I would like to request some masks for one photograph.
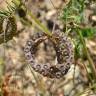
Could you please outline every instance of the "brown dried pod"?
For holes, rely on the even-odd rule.
[[[14,16],[10,16],[12,17],[9,17],[5,19],[3,19],[2,23],[1,27],[2,25],[2,32],[0,32],[0,44],[3,43],[4,43],[4,40],[6,42],[12,39],[14,35],[15,36],[17,32],[17,27],[16,22]],[[3,28],[3,24],[5,20],[6,25],[5,23],[4,27],[6,28]]]
[[[74,59],[73,48],[71,41],[66,34],[62,33],[58,31],[56,31],[56,33],[55,31],[51,37],[45,36],[39,36],[39,38],[35,38],[33,41],[32,39],[27,41],[26,45],[24,49],[25,56],[31,65],[34,70],[39,73],[50,78],[60,78],[64,76],[68,71],[70,67],[70,65],[74,63]],[[37,46],[47,38],[50,39],[54,46],[55,52],[56,50],[57,59],[58,63],[56,65],[46,64],[48,63],[44,64],[37,64],[35,61],[35,54]]]
[[[2,33],[3,29],[3,21],[4,19],[0,17],[0,35]]]

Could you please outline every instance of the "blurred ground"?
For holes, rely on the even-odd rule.
[[[87,89],[88,79],[87,81],[86,74],[86,70],[84,70],[84,67],[81,60],[75,62],[79,64],[75,67],[72,65],[67,75],[66,75],[61,79],[60,80],[50,79],[42,76],[34,71],[35,70],[30,71],[30,68],[27,66],[28,64],[25,59],[23,49],[27,40],[36,32],[37,32],[41,31],[34,27],[32,28],[26,28],[23,32],[19,34],[19,36],[13,38],[13,40],[9,41],[6,45],[5,50],[4,48],[4,44],[0,45],[0,58],[4,57],[4,51],[6,56],[5,61],[5,66],[4,70],[5,70],[3,78],[3,86],[4,96],[74,96],[78,93],[82,92],[85,89]],[[26,3],[27,8],[33,12],[35,16],[49,28],[49,30],[52,30],[54,22],[56,23],[56,29],[58,29],[62,30],[63,29],[63,25],[61,21],[57,19],[57,14],[64,5],[65,4],[69,2],[69,0],[52,0],[54,6],[52,4],[50,1],[51,0],[26,0],[25,5]],[[54,63],[55,54],[54,51],[53,47],[48,44],[48,42],[46,46],[47,48],[45,52],[44,45],[45,44],[41,44],[41,48],[38,53],[41,55],[37,55],[38,60],[40,60],[44,62],[50,61],[50,62]],[[91,54],[95,64],[96,66],[96,39],[92,38],[92,40],[86,41]],[[88,95],[88,92],[89,93],[93,94],[94,93],[90,90],[89,89],[87,94],[81,95],[83,96],[96,96],[96,94],[92,95]],[[17,25],[18,23],[18,29],[22,27],[21,23],[18,20]],[[87,63],[89,62],[84,61]],[[96,21],[96,16],[95,19]],[[74,70],[75,68],[75,72]]]

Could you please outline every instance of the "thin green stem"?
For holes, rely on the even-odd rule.
[[[36,25],[46,34],[50,36],[52,36],[52,32],[51,32],[47,29],[48,28],[44,26],[31,12],[28,12],[28,13],[33,20]]]
[[[37,84],[38,85],[39,85],[39,81],[37,77],[35,75],[31,68],[30,64],[28,64],[28,66],[35,80]]]
[[[90,67],[93,73],[93,77],[96,83],[96,70],[93,60],[92,60],[88,51],[83,37],[79,29],[78,32],[79,35],[84,48],[87,58],[89,62]]]

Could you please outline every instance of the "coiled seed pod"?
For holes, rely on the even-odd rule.
[[[26,45],[24,49],[25,56],[30,64],[31,64],[32,68],[37,72],[43,75],[44,76],[46,76],[50,78],[60,78],[64,76],[68,71],[70,67],[70,65],[74,63],[74,59],[73,48],[72,44],[69,38],[63,33],[61,33],[57,31],[51,36],[53,37],[42,36],[40,36],[40,37],[33,40],[32,39],[28,41],[27,41]],[[57,59],[58,63],[55,65],[47,64],[49,63],[43,64],[37,64],[35,60],[35,54],[37,46],[46,39],[46,37],[49,39],[50,39],[54,46],[55,52],[56,50]]]

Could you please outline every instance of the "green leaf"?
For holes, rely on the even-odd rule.
[[[87,38],[92,37],[95,35],[96,35],[96,29],[94,28],[84,28],[82,29],[81,30],[82,36]]]

